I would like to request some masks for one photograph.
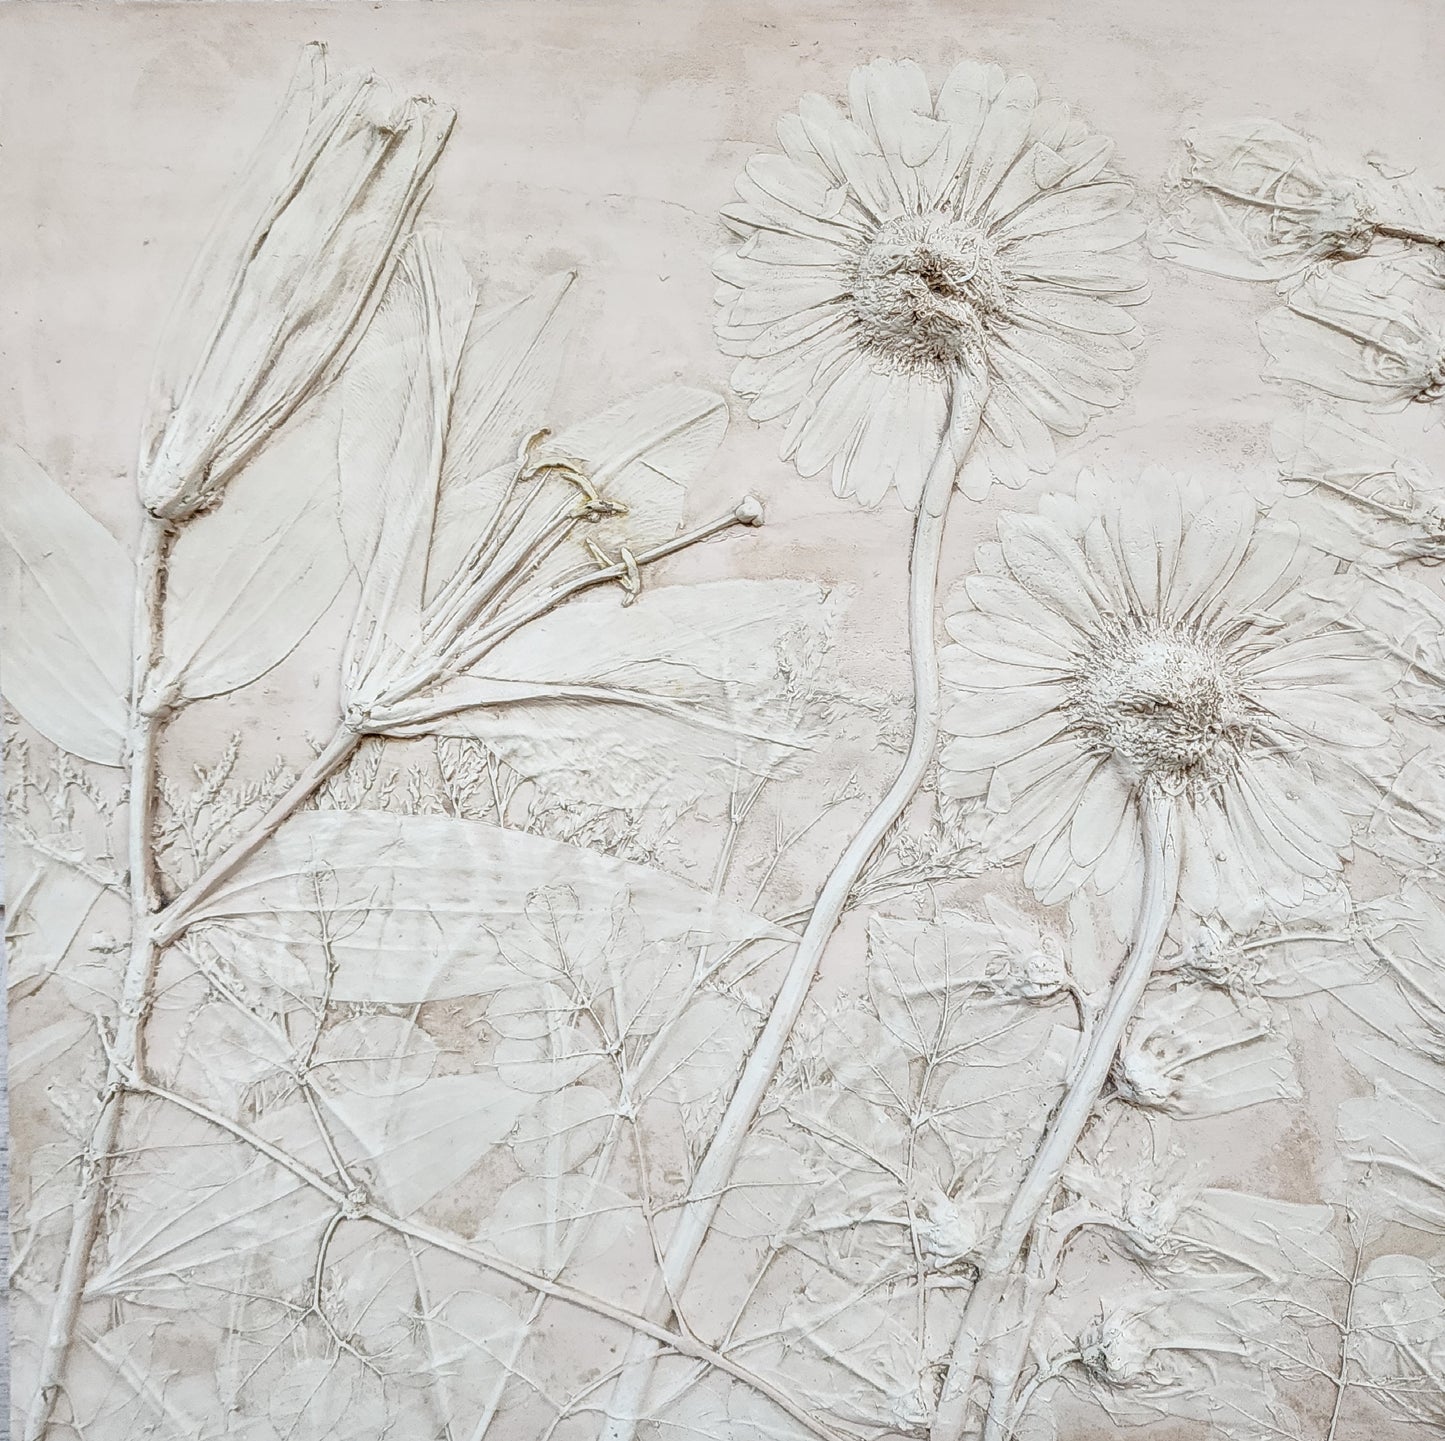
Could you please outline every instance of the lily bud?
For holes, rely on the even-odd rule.
[[[191,271],[161,346],[141,452],[139,486],[142,502],[156,516],[179,521],[217,502],[228,480],[301,405],[337,373],[376,307],[453,124],[454,112],[423,98],[397,100],[376,77],[357,72],[327,79],[322,45],[308,45],[287,99]]]

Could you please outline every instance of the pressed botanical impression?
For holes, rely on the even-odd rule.
[[[457,116],[329,61],[314,44],[189,275],[160,342],[135,468],[140,544],[127,548],[10,434],[0,477],[15,1183],[15,1433],[29,1441],[175,1436],[275,1441],[1061,1441],[1131,1430],[1174,1438],[1402,1438],[1445,1425],[1445,757],[1445,604],[1428,568],[1445,554],[1445,499],[1390,423],[1445,404],[1445,195],[1407,167],[1335,160],[1282,122],[1228,119],[1191,135],[1157,195],[1072,105],[978,57],[933,74],[909,59],[863,63],[776,120],[777,147],[746,159],[716,223],[715,372],[645,387],[611,354],[609,403],[590,412],[567,397],[568,322],[589,275],[540,271],[506,294],[428,208]],[[1090,421],[1127,410],[1155,273],[1177,264],[1278,294],[1259,324],[1267,424],[1252,468],[1136,461],[1090,456]],[[879,607],[805,572],[748,563],[778,528],[761,496],[776,485],[897,523],[871,556],[907,644],[907,693],[862,685],[845,661]],[[303,646],[324,658],[323,729],[289,735],[272,765],[264,737],[187,721],[272,685]],[[1219,1137],[1297,1132],[1325,1106],[1333,1129],[1287,1187],[1244,1185]],[[732,474],[718,459],[730,418],[772,434],[775,475]]]

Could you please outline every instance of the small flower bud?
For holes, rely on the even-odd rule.
[[[765,520],[765,511],[761,499],[749,493],[740,500],[733,512],[735,519],[741,524],[755,527],[763,525]]]

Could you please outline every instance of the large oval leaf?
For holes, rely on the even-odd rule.
[[[337,460],[338,407],[325,396],[294,421],[231,482],[223,505],[190,521],[175,543],[168,574],[165,622],[165,661],[162,679],[188,700],[221,695],[253,682],[287,657],[335,599],[351,568],[339,518]]]
[[[314,812],[296,817],[239,873],[204,902],[192,921],[224,933],[231,964],[252,982],[294,991],[306,986],[319,996],[328,965],[332,967],[330,994],[334,1002],[407,1005],[493,991],[527,978],[517,969],[536,942],[533,897],[549,888],[564,887],[574,898],[581,929],[569,945],[606,947],[616,916],[631,914],[639,924],[641,945],[675,948],[680,958],[702,944],[737,945],[751,940],[795,940],[769,922],[666,873],[532,835],[446,816],[358,812]]]
[[[29,456],[14,446],[0,446],[0,643],[3,647],[3,687],[6,700],[41,734],[80,758],[117,767],[122,764],[128,724],[134,567],[124,548]]]

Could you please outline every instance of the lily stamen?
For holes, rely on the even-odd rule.
[[[494,647],[523,626],[576,595],[608,582],[623,580],[635,571],[639,588],[641,569],[737,526],[756,527],[764,523],[762,502],[749,494],[724,515],[639,553],[614,562],[604,556],[608,564],[570,577],[513,611],[496,617],[489,626],[473,636],[468,648],[448,656],[442,669],[459,674],[477,664]],[[381,703],[390,703],[399,691],[410,695],[439,676],[433,676],[419,685],[394,686]]]

